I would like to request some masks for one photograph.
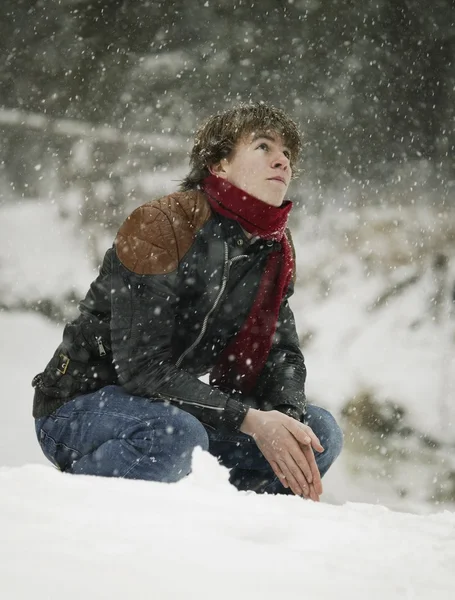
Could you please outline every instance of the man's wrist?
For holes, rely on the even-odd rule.
[[[256,430],[254,425],[256,421],[256,416],[259,411],[257,409],[249,408],[242,423],[239,428],[242,433],[252,436]]]

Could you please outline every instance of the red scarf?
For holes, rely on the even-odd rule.
[[[251,392],[264,366],[271,348],[276,328],[281,303],[291,279],[294,266],[293,254],[285,232],[288,216],[292,206],[291,201],[286,201],[279,207],[271,206],[240,189],[223,179],[211,175],[203,181],[203,189],[213,210],[225,217],[236,221],[248,232],[263,239],[281,242],[281,250],[272,251],[269,255],[259,285],[254,303],[248,316],[237,335],[221,353],[210,375],[210,384],[247,393]]]

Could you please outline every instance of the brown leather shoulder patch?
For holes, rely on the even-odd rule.
[[[115,246],[118,257],[124,266],[135,273],[142,275],[163,274],[171,272],[177,269],[179,263],[190,247],[198,231],[209,219],[212,213],[204,193],[196,190],[185,192],[178,192],[138,207],[125,221],[119,230],[115,242]]]
[[[293,273],[292,280],[295,285],[296,277],[296,253],[295,248],[292,237],[291,232],[289,228],[287,228],[286,231],[286,236],[290,244],[294,261]]]

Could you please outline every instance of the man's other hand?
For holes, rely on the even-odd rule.
[[[320,475],[313,452],[313,448],[320,452],[324,451],[319,440],[310,427],[278,411],[261,411],[250,408],[241,426],[240,431],[253,437],[261,451],[282,483],[284,487],[289,488],[297,495],[308,497],[315,501],[319,501],[319,497],[322,493],[322,484]]]

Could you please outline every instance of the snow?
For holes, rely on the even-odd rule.
[[[0,466],[18,466],[30,463],[39,463],[48,464],[36,441],[32,413],[32,405],[33,389],[30,381],[43,367],[43,361],[47,362],[61,341],[61,327],[44,319],[40,315],[22,311],[10,313],[0,312],[0,330],[6,343],[1,349],[0,375],[3,382],[2,418],[4,424],[0,438]]]
[[[52,467],[34,465],[0,469],[0,524],[3,542],[0,548],[0,598],[29,599],[32,591],[37,600],[96,598],[123,599],[127,597],[170,599],[184,598],[233,599],[317,598],[331,600],[335,597],[358,599],[452,599],[455,593],[453,566],[455,558],[455,514],[447,512],[425,517],[416,515],[395,513],[383,507],[349,503],[341,507],[314,503],[295,497],[280,497],[237,492],[227,481],[228,471],[217,464],[214,458],[196,448],[193,474],[176,485],[62,474]]]
[[[2,206],[1,213],[2,230],[6,232],[6,239],[0,247],[0,263],[1,267],[0,294],[3,303],[17,307],[20,302],[35,302],[49,297],[56,303],[63,303],[72,293],[82,298],[87,290],[87,284],[97,275],[91,265],[86,251],[80,241],[82,236],[71,219],[63,219],[60,214],[58,204],[49,202],[32,200],[24,200]]]

